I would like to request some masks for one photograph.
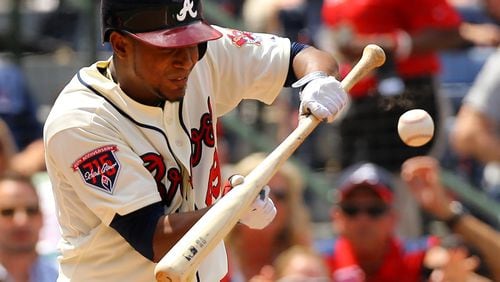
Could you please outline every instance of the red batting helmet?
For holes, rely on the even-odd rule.
[[[102,31],[103,41],[108,43],[110,34],[112,30],[123,31],[127,31],[140,40],[144,41],[155,46],[173,48],[187,46],[202,43],[220,38],[223,35],[204,21],[202,11],[201,0],[101,0]]]

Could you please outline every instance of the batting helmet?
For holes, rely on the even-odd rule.
[[[102,31],[103,41],[108,43],[111,31],[115,30],[122,31],[127,31],[140,40],[144,41],[156,46],[174,48],[197,44],[220,38],[223,35],[204,21],[202,11],[201,0],[101,0]]]

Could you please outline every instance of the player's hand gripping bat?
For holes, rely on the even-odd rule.
[[[261,190],[304,140],[320,122],[316,117],[311,115],[301,118],[297,127],[292,133],[253,170],[246,176],[243,183],[235,187],[208,210],[206,214],[197,222],[192,227],[172,248],[159,262],[155,269],[156,280],[162,282],[173,281],[190,281],[205,256],[211,252],[216,245],[220,243],[237,223],[241,217],[249,208]],[[382,49],[378,46],[372,44],[365,47],[361,58],[351,71],[341,82],[343,89],[347,92],[363,77],[373,69],[383,64],[385,60],[385,55]]]

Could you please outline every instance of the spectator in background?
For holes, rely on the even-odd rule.
[[[397,238],[395,231],[397,216],[393,206],[393,192],[395,188],[389,172],[371,163],[360,163],[347,168],[339,178],[338,195],[339,202],[332,211],[332,219],[339,236],[335,241],[332,250],[327,255],[326,261],[330,269],[333,281],[402,281],[421,281],[428,274],[423,264],[426,253],[431,247],[437,244],[431,237],[418,240],[413,245],[407,244]]]
[[[461,155],[474,158],[478,160],[485,165],[483,177],[483,187],[487,193],[498,201],[500,201],[500,98],[500,47],[494,54],[490,56],[464,100],[457,116],[451,138],[450,139],[455,150]]]
[[[272,265],[277,256],[292,246],[299,245],[308,247],[312,246],[312,238],[309,213],[303,201],[303,184],[300,172],[295,166],[287,161],[268,184],[271,190],[270,195],[277,209],[277,214],[273,221],[265,228],[261,230],[253,230],[242,225],[237,225],[227,237],[228,247],[229,275],[225,281],[246,281],[258,274],[265,265]],[[246,175],[265,159],[265,153],[254,153],[241,160],[233,167],[232,171],[237,174]]]
[[[298,246],[293,246],[281,253],[275,260],[272,266],[267,266],[262,269],[260,274],[252,278],[249,282],[268,282],[277,281],[300,282],[304,281],[325,282],[331,281],[327,267],[321,255],[313,249],[297,245]]]
[[[452,144],[455,138],[452,131],[456,120],[456,116],[461,107],[465,97],[470,90],[474,82],[488,58],[497,51],[497,47],[493,46],[476,46],[460,50],[451,50],[440,52],[440,57],[442,65],[442,69],[439,76],[441,93],[447,97],[451,103],[452,115],[446,123],[447,144],[451,145],[446,147],[444,154],[438,158],[442,167],[455,172],[480,190],[483,185],[483,177],[484,163],[479,160],[470,154],[463,154],[458,152],[453,148]],[[466,32],[469,28],[469,22],[473,26],[478,23],[489,24],[492,29],[500,29],[500,1],[496,0],[449,0],[457,9],[460,13],[464,22],[460,28]]]
[[[460,27],[459,31],[462,37],[468,40],[474,44],[480,46],[497,46],[500,42],[500,4],[498,0],[480,0],[476,3],[482,7],[489,18],[483,22],[463,21]],[[459,9],[458,5],[454,5]]]
[[[330,281],[328,269],[323,259],[315,250],[301,246],[293,246],[278,256],[274,264],[274,276],[277,281],[308,281],[325,282]]]
[[[39,237],[39,233],[43,225],[42,215],[39,204],[39,199],[35,188],[28,178],[17,174],[3,174],[0,178],[0,281],[12,281],[53,282],[57,280],[58,272],[56,263],[38,254],[36,248]]]
[[[477,258],[467,256],[467,251],[459,249],[447,250],[438,245],[438,239],[432,236],[402,240],[395,234],[394,229],[399,218],[393,207],[393,192],[396,188],[389,172],[371,163],[360,163],[350,167],[340,176],[338,190],[339,202],[332,212],[332,219],[339,235],[334,243],[333,250],[326,254],[326,261],[330,269],[333,282],[356,281],[384,282],[391,281],[426,281],[432,274],[435,279],[430,281],[449,281],[458,282],[463,280],[441,280],[446,277],[455,277],[458,273],[466,282],[468,278],[484,278],[472,272],[478,266]]]
[[[31,176],[34,173],[45,169],[43,141],[42,140],[42,129],[40,123],[37,119],[36,114],[37,109],[35,104],[28,89],[27,82],[20,68],[16,65],[5,58],[0,57],[0,117],[8,126],[13,135],[16,146],[16,153],[13,157],[11,163],[11,168],[27,176]]]
[[[463,211],[459,202],[455,200],[447,194],[439,179],[440,169],[438,161],[432,157],[422,156],[409,159],[403,164],[401,174],[402,179],[408,184],[413,195],[422,208],[440,220],[445,221],[452,231],[462,237],[466,243],[475,248],[480,254],[491,273],[493,281],[500,281],[500,261],[498,255],[500,252],[500,233],[495,230],[490,226]]]
[[[13,167],[16,157],[16,150],[13,137],[7,125],[0,119],[0,175],[7,171],[14,171],[19,174],[21,174],[25,177],[31,179],[37,190],[39,197],[43,218],[43,228],[41,229],[40,236],[37,248],[43,255],[55,255],[57,252],[57,244],[60,238],[59,231],[59,225],[57,221],[55,205],[50,181],[45,173],[38,173],[34,175],[26,175],[21,172],[14,170]]]
[[[429,112],[438,126],[436,136],[439,136],[439,127],[441,116],[435,77],[439,70],[438,51],[454,48],[466,47],[473,43],[482,44],[497,44],[500,40],[500,32],[496,30],[481,30],[481,26],[475,26],[474,32],[460,33],[461,20],[455,9],[444,0],[426,0],[413,4],[407,1],[371,0],[362,0],[340,1],[326,0],[322,12],[324,23],[333,38],[326,39],[325,46],[330,45],[330,49],[342,58],[344,65],[341,69],[341,73],[346,74],[352,63],[358,60],[364,47],[369,43],[375,43],[383,48],[387,56],[387,62],[372,75],[350,91],[353,101],[340,124],[341,147],[339,151],[341,164],[343,168],[360,161],[370,161],[397,173],[404,160],[412,156],[427,154],[433,145],[435,140],[424,146],[417,148],[411,148],[403,144],[397,134],[397,121],[400,115],[409,109],[421,108]],[[474,33],[474,38],[465,37]],[[476,38],[477,34],[483,37]]]
[[[242,18],[245,26],[249,31],[256,32],[274,33],[283,34],[283,28],[279,20],[279,10],[288,7],[299,6],[305,1],[301,0],[283,0],[285,1],[277,0],[270,1],[256,0],[246,0],[242,6]]]
[[[41,137],[42,131],[40,124],[36,117],[36,106],[29,90],[27,81],[20,67],[4,57],[0,61],[0,116],[8,125],[14,136],[17,147],[22,150],[35,140]]]
[[[325,49],[328,44],[341,61],[340,74],[345,75],[362,54],[363,47],[370,43],[374,43],[382,47],[386,53],[387,59],[384,65],[376,69],[373,74],[356,85],[350,92],[352,99],[351,106],[339,120],[338,130],[340,138],[338,152],[340,167],[345,168],[355,163],[365,161],[374,163],[398,175],[402,162],[413,156],[431,154],[442,154],[444,147],[444,133],[441,129],[444,116],[447,115],[443,97],[438,92],[436,77],[440,70],[440,64],[437,52],[456,48],[464,48],[474,43],[481,44],[491,44],[491,38],[496,38],[497,43],[500,39],[500,33],[480,25],[474,27],[476,31],[468,34],[483,35],[478,38],[468,38],[460,31],[462,22],[458,12],[444,0],[424,0],[416,2],[384,0],[360,0],[340,1],[326,0],[323,6],[322,15],[330,36],[325,37]],[[402,142],[397,133],[397,121],[405,111],[420,107],[432,116],[436,126],[434,138],[426,145],[419,147],[409,147]],[[419,230],[426,230],[427,226],[419,213],[417,206],[405,188],[398,191],[397,204],[406,206],[400,228],[406,236],[420,236]]]

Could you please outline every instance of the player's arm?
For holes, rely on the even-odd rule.
[[[301,89],[300,94],[301,105],[299,110],[301,115],[310,114],[321,120],[332,122],[334,118],[342,109],[347,103],[348,97],[336,77],[338,74],[338,64],[334,57],[328,53],[317,49],[313,47],[298,43],[291,43],[290,64],[286,81],[285,82],[285,87],[289,86],[292,81],[292,87]]]
[[[93,121],[97,124],[91,126],[84,123],[76,127],[71,127],[51,135],[50,128],[46,132],[46,146],[48,154],[47,160],[51,169],[60,168],[58,172],[66,179],[82,203],[102,222],[118,232],[130,246],[143,256],[152,261],[158,261],[186,232],[198,220],[204,215],[208,208],[187,212],[166,214],[165,207],[158,192],[155,179],[143,164],[143,160],[126,144],[120,142],[121,135],[101,116],[94,116]],[[86,173],[87,164],[101,159],[112,165],[115,178],[108,177],[112,189],[110,193],[105,192],[104,187],[90,187],[91,177],[88,181],[83,177]],[[67,116],[60,116],[60,120],[67,120]],[[94,158],[88,158],[90,151]],[[102,148],[112,148],[107,150]]]
[[[310,73],[317,71],[322,71],[332,76],[336,77],[338,74],[338,64],[334,57],[328,53],[310,46],[301,49],[293,58],[292,65],[295,76],[299,79]],[[293,53],[293,43],[292,45],[292,55]]]
[[[181,238],[206,212],[210,207],[193,212],[189,212],[180,214],[163,215],[158,221],[153,239],[154,257],[153,261],[158,262]],[[272,200],[269,198],[270,188],[266,185],[254,201],[249,211],[246,212],[239,221],[241,223],[252,229],[264,229],[274,218],[277,211]],[[240,175],[233,175],[227,182],[224,188],[224,194],[228,193],[235,186],[243,183],[244,177]]]
[[[195,211],[179,213],[164,214],[164,208],[160,201],[135,211],[126,215],[116,215],[110,225],[113,228],[136,250],[151,261],[158,262],[167,252],[205,213],[210,208],[205,208]]]
[[[153,238],[153,261],[158,262],[191,227],[205,214],[209,207],[195,211],[161,216],[158,221],[155,230]]]
[[[145,257],[154,262],[158,262],[181,238],[204,214],[208,211],[209,207],[194,211],[180,213],[164,214],[164,206],[159,202],[153,204],[140,209],[124,216],[116,215],[110,225],[113,228],[119,232],[131,246]],[[270,189],[267,185],[255,200],[250,210],[240,219],[240,223],[244,224],[250,228],[255,229],[262,229],[270,223],[276,214],[276,209],[273,202],[269,197],[269,193]],[[229,178],[229,184],[231,187],[242,183],[244,178],[241,176]]]

